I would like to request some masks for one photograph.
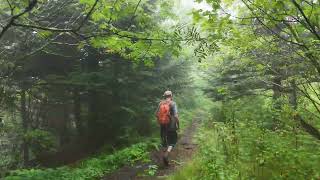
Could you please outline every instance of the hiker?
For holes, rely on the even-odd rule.
[[[167,165],[169,164],[168,157],[169,153],[171,152],[177,141],[177,131],[179,128],[179,122],[177,106],[175,102],[173,100],[173,95],[171,91],[165,91],[164,96],[163,94],[164,99],[159,104],[156,114],[157,119],[160,126],[160,132],[162,147],[163,147],[165,152],[163,158],[164,163]]]

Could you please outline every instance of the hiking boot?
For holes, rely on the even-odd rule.
[[[163,156],[163,161],[166,166],[169,166],[169,152],[166,151]]]

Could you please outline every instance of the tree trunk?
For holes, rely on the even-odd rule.
[[[27,115],[26,98],[26,90],[23,86],[21,93],[20,106],[21,104],[21,114],[23,130],[23,134],[25,135],[28,131],[29,123]],[[22,150],[23,152],[23,161],[25,166],[28,166],[29,158],[29,145],[25,138],[23,138]]]
[[[281,111],[281,105],[282,107],[280,100],[282,88],[281,85],[281,78],[280,76],[276,76],[273,80],[273,88],[272,86],[273,94],[273,108],[276,112],[274,117],[273,118],[273,129],[277,129],[279,126],[279,121],[278,114],[279,113],[276,113]]]
[[[298,122],[304,130],[306,132],[310,135],[317,139],[318,140],[320,140],[320,131],[316,128],[314,127],[310,124],[305,121],[297,111],[294,116],[294,120]],[[291,89],[290,97],[289,101],[294,110],[296,111],[298,106],[297,99],[297,91],[296,82],[293,80],[291,83],[292,88]]]
[[[273,92],[274,108],[277,110],[281,110],[281,102],[280,104],[279,99],[281,96],[281,89],[282,91],[281,84],[281,78],[278,76],[274,78],[273,81],[273,86],[272,88]]]
[[[91,142],[95,141],[99,133],[100,132],[97,132],[99,128],[98,127],[99,114],[98,109],[98,105],[99,99],[96,91],[92,89],[92,90],[89,91],[89,96],[88,113],[88,117],[89,115],[88,122],[89,135],[89,139]]]
[[[295,80],[294,79],[291,83],[291,93],[289,97],[289,101],[294,110],[297,110],[297,105],[298,107],[297,100],[297,88]]]
[[[88,101],[88,140],[93,148],[97,148],[94,146],[99,145],[99,139],[100,141],[99,134],[100,134],[99,129],[99,109],[98,111],[99,105],[99,95],[95,88],[94,87],[90,87],[88,91],[88,96],[89,100]],[[94,72],[98,72],[99,68],[99,59],[98,52],[92,47],[88,47],[88,54],[89,54],[86,61],[87,65],[87,70],[89,73]]]
[[[79,136],[82,137],[85,133],[84,127],[83,124],[81,117],[81,102],[79,89],[75,88],[73,91],[73,111],[75,119],[76,126],[77,130]]]
[[[60,141],[60,142],[62,146],[68,143],[69,142],[68,129],[68,120],[69,120],[68,116],[69,110],[68,112],[67,106],[66,104],[62,104],[63,108],[63,116],[61,124]]]

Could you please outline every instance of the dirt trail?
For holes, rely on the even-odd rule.
[[[184,131],[182,135],[180,135],[177,145],[174,149],[169,156],[170,161],[169,166],[165,166],[162,161],[163,151],[154,151],[150,153],[151,162],[147,163],[137,163],[132,166],[125,166],[113,173],[109,174],[102,178],[102,180],[144,180],[163,179],[177,170],[181,166],[187,162],[191,158],[197,147],[197,145],[193,143],[193,137],[197,129],[199,120],[195,119]],[[152,172],[151,167],[155,167],[156,164],[157,169],[153,171],[156,174],[152,176],[148,175],[148,172]]]

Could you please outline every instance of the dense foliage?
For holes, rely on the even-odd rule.
[[[39,165],[50,166],[57,166],[77,161],[95,152],[105,144],[109,144],[109,149],[126,145],[139,141],[141,136],[150,136],[156,129],[154,118],[154,112],[163,92],[168,89],[174,91],[178,98],[183,92],[192,97],[192,91],[187,92],[186,88],[190,86],[191,81],[189,77],[191,63],[178,56],[184,32],[176,32],[177,25],[164,26],[164,21],[176,19],[169,1],[113,1],[87,0],[75,1],[71,0],[61,1],[10,1],[2,0],[0,14],[2,27],[0,36],[1,56],[0,89],[1,99],[1,132],[5,134],[2,154],[5,158],[0,165],[2,170]],[[21,146],[22,152],[16,149]]]
[[[274,113],[270,108],[270,100],[263,97],[255,97],[236,100],[228,103],[222,104],[217,103],[213,108],[215,112],[213,118],[209,118],[204,122],[203,126],[198,133],[197,142],[200,147],[193,161],[170,179],[272,179],[312,179],[319,176],[319,162],[320,154],[313,150],[319,148],[319,142],[316,142],[313,137],[303,132],[292,120],[291,112],[283,111],[280,115],[283,126],[276,130],[270,129],[268,122],[272,119],[271,114]]]
[[[178,7],[193,1],[165,0],[112,0],[108,1],[96,0],[26,0],[20,1],[0,0],[0,162],[0,172],[6,172],[10,169],[24,169],[13,171],[8,178],[16,179],[25,177],[36,179],[58,177],[62,179],[93,179],[134,161],[144,159],[149,145],[143,142],[130,148],[110,154],[113,149],[144,141],[158,131],[154,118],[154,112],[163,92],[168,89],[172,90],[178,105],[182,121],[190,120],[195,116],[200,116],[197,110],[204,112],[202,128],[198,132],[199,151],[191,163],[175,175],[172,179],[239,179],[319,179],[320,155],[315,149],[319,149],[320,131],[320,61],[320,1],[311,0],[196,0],[203,8],[195,4],[192,12]],[[105,147],[101,156],[82,161],[84,165],[66,166],[99,151]],[[151,167],[150,174],[154,174],[158,167]]]
[[[219,50],[215,52],[208,58],[205,72],[209,83],[205,91],[209,97],[216,102],[211,112],[213,118],[208,120],[200,131],[198,140],[201,148],[193,162],[171,179],[319,179],[319,166],[320,154],[314,150],[319,148],[319,73],[318,69],[319,53],[319,2],[290,0],[286,1],[245,0],[237,1],[207,1],[213,8],[207,11],[199,10],[194,12],[194,20],[200,23],[203,30],[207,32],[209,37],[215,38],[219,45]]]

